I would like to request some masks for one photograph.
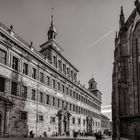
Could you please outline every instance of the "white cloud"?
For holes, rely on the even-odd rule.
[[[111,109],[104,109],[106,110],[102,110],[101,113],[111,113],[112,112]]]

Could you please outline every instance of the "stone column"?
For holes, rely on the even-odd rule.
[[[93,130],[92,127],[92,121],[93,121],[91,117],[91,123],[90,121],[91,127],[91,135]]]
[[[86,119],[86,123],[87,127],[86,125],[87,128],[86,133],[90,132],[89,131],[88,119],[87,117]]]
[[[7,132],[8,127],[8,123],[7,114],[8,110],[7,112],[7,104],[5,104],[4,117],[4,135],[5,135],[9,134],[7,133],[8,131]]]
[[[58,135],[61,135],[61,116],[58,116]]]
[[[67,132],[69,132],[70,128],[69,129],[70,125],[70,117],[68,115],[67,121],[68,119],[67,124]]]
[[[62,114],[61,119],[61,134],[64,134],[64,116]]]

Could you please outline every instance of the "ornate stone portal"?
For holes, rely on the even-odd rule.
[[[93,133],[92,128],[93,119],[90,117],[86,117],[87,128],[87,132],[88,134],[92,134]]]
[[[7,96],[6,93],[2,92],[0,92],[0,136],[6,136],[10,134],[8,134],[9,128],[9,111],[14,104],[14,103],[11,98]]]
[[[69,135],[69,131],[70,121],[70,117],[71,115],[68,111],[66,105],[65,107],[58,111],[57,115],[58,119],[58,135],[64,135],[62,134],[66,135]]]

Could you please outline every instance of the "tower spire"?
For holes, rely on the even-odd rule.
[[[48,40],[52,40],[50,39],[54,40],[57,34],[56,31],[54,24],[54,20],[53,11],[53,7],[52,9],[51,22],[51,24],[48,31]]]
[[[124,16],[123,10],[123,6],[121,6],[121,15]]]
[[[123,11],[123,7],[121,6],[120,19],[120,28],[124,25],[125,21],[125,19]]]
[[[54,26],[54,18],[53,13],[53,9],[52,7],[52,11],[51,20],[51,26]]]

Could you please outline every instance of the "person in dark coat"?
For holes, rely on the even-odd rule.
[[[98,134],[96,132],[95,135],[96,140],[100,140],[98,138]]]

